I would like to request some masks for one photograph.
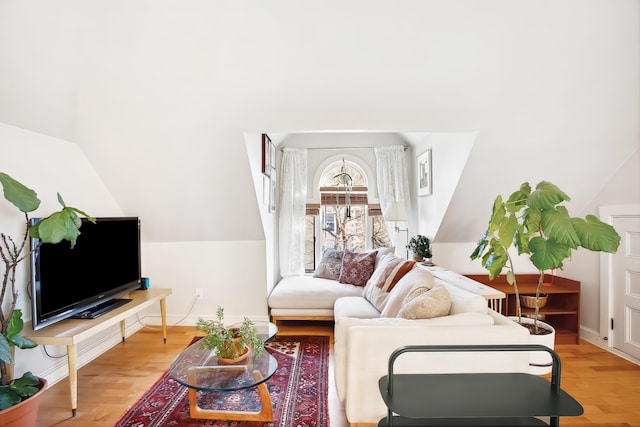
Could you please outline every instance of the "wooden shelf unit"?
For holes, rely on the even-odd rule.
[[[543,286],[542,292],[548,295],[547,303],[539,310],[539,314],[544,316],[544,321],[556,329],[555,344],[579,344],[580,302],[580,282],[555,275],[552,286]],[[488,275],[465,275],[470,278],[504,292],[507,296],[501,313],[510,317],[516,315],[515,292],[513,287],[506,280],[506,275],[501,275],[490,281]],[[520,274],[516,276],[519,293],[535,295],[539,276],[535,274]],[[522,304],[522,313],[533,315],[535,309],[525,308]],[[551,282],[551,275],[545,275],[545,282]]]

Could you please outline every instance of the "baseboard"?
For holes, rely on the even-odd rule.
[[[599,336],[597,331],[587,328],[580,326],[580,338],[590,343],[630,362],[640,366],[640,359],[634,357],[628,354],[609,346],[609,341]]]

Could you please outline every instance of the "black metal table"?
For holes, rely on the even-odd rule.
[[[388,410],[388,416],[379,421],[378,427],[407,426],[547,426],[545,422],[535,417],[550,417],[550,426],[559,426],[559,416],[577,416],[583,414],[583,407],[572,397],[560,388],[561,363],[558,354],[543,345],[449,345],[445,346],[407,346],[396,349],[389,358],[389,374],[379,379],[379,388]],[[482,352],[487,351],[546,351],[551,354],[553,361],[551,381],[529,373],[475,373],[433,374],[394,374],[394,363],[401,354],[413,352],[451,352],[456,351]]]

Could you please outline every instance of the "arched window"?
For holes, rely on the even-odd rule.
[[[316,260],[320,258],[325,249],[330,248],[359,252],[391,245],[381,213],[379,205],[370,205],[368,198],[368,181],[365,173],[361,167],[354,162],[343,160],[330,163],[321,174],[319,185],[320,195],[320,205],[308,206],[307,213],[307,241],[305,258],[306,270],[311,271],[315,270]]]

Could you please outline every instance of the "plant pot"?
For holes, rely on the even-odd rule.
[[[543,375],[551,372],[552,368],[552,359],[550,354],[545,352],[529,352],[529,362],[530,368],[529,372],[534,375]],[[544,345],[550,349],[554,349],[555,335],[555,329],[547,323],[538,320],[538,326],[552,332],[541,336],[540,335],[530,334],[530,343]],[[533,323],[533,319],[525,317],[521,318],[522,323]],[[513,321],[518,322],[518,318],[515,316],[508,317]]]
[[[238,357],[233,359],[229,358],[227,358],[217,357],[220,362],[220,363],[227,364],[233,364],[238,363],[243,361],[248,357],[249,353],[249,349],[248,347],[244,347],[242,354]]]
[[[4,410],[0,411],[0,426],[5,427],[35,427],[37,419],[39,406],[42,396],[47,387],[48,383],[46,379],[42,378],[39,378],[42,384],[41,389],[37,393],[20,403]]]
[[[413,254],[413,260],[417,262],[422,262],[424,259],[425,258],[421,256],[416,254]]]

